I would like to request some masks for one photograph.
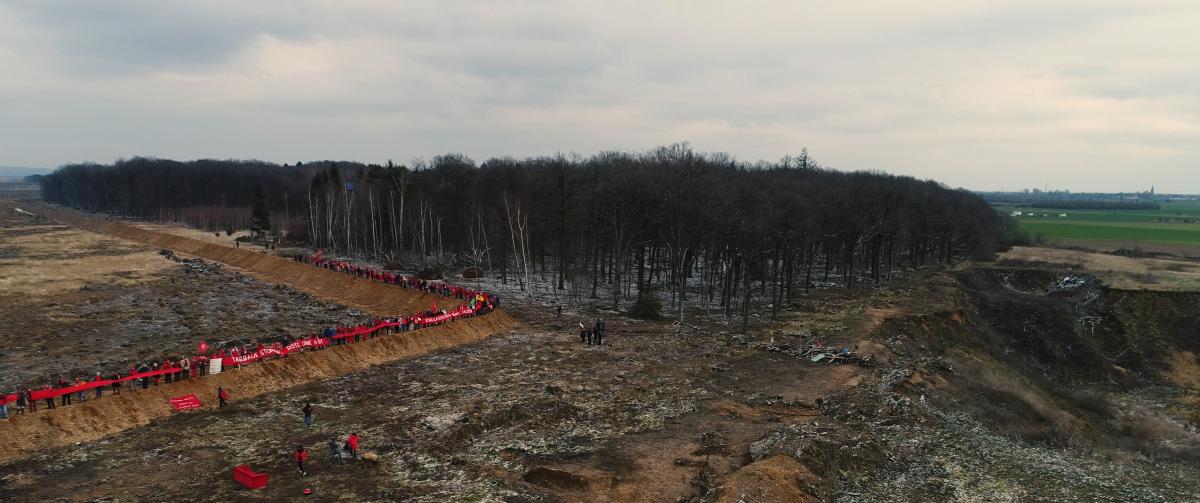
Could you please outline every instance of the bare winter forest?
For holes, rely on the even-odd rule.
[[[887,283],[898,267],[915,267],[989,255],[997,250],[1001,221],[988,205],[968,192],[949,189],[935,182],[871,172],[846,173],[822,168],[806,152],[777,162],[741,163],[725,154],[697,153],[682,143],[641,153],[606,152],[588,157],[557,155],[525,159],[490,159],[480,164],[464,156],[448,154],[407,166],[324,161],[284,165],[247,161],[177,161],[137,158],[108,165],[69,165],[42,179],[43,198],[82,209],[145,219],[178,221],[213,231],[247,228],[276,231],[319,248],[386,261],[409,257],[449,261],[490,271],[523,287],[532,277],[551,275],[556,288],[595,299],[603,291],[616,308],[626,296],[645,301],[642,291],[668,292],[673,305],[690,294],[686,285],[698,285],[698,293],[730,315],[739,313],[756,289],[774,305],[788,304],[798,289],[807,289],[817,281],[853,288],[862,282],[875,287]]]

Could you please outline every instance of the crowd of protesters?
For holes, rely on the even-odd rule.
[[[288,352],[283,350],[295,341],[290,335],[260,340],[254,344],[226,344],[212,354],[133,363],[124,377],[120,372],[111,373],[106,378],[101,372],[90,378],[80,375],[72,379],[68,376],[59,376],[56,383],[48,383],[43,387],[25,387],[0,396],[0,418],[37,411],[38,405],[33,396],[36,391],[70,388],[100,381],[113,381],[108,385],[101,385],[88,390],[58,395],[59,407],[85,402],[89,393],[100,399],[106,386],[110,388],[110,394],[120,395],[125,382],[130,392],[176,381],[202,377],[208,374],[211,360],[254,354],[263,354],[264,349],[271,349],[276,358],[286,358]],[[346,261],[321,258],[319,253],[311,256],[297,256],[296,260],[312,265],[421,291],[467,301],[470,312],[462,312],[461,316],[476,316],[486,314],[499,307],[499,297],[489,292],[473,290],[439,281],[429,281],[357,265]],[[307,337],[325,339],[318,347],[349,344],[386,334],[399,333],[442,324],[460,317],[459,311],[448,313],[434,304],[431,309],[418,314],[387,318],[377,318],[356,325],[344,324],[325,328]],[[54,396],[44,399],[45,409],[56,408]],[[145,377],[129,378],[140,374],[153,374]]]
[[[407,276],[360,265],[344,260],[325,257],[320,252],[310,255],[295,255],[293,259],[300,262],[384,283],[458,299],[468,300],[478,293],[462,287],[439,281],[421,279],[414,276]],[[499,297],[488,293],[494,306],[499,307]]]

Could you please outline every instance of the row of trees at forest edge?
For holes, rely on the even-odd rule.
[[[64,166],[42,180],[43,198],[70,206],[142,218],[183,221],[212,230],[250,226],[251,206],[268,207],[276,230],[287,229],[289,237],[328,250],[368,256],[387,262],[405,259],[474,265],[521,287],[542,278],[569,295],[610,298],[614,308],[656,290],[670,297],[673,306],[697,294],[706,303],[744,316],[753,295],[775,306],[788,303],[796,292],[819,282],[835,282],[849,288],[887,283],[897,269],[994,254],[1001,225],[996,213],[979,197],[932,182],[874,172],[840,172],[819,167],[806,153],[771,163],[744,164],[723,153],[698,153],[682,143],[638,153],[604,152],[589,157],[557,155],[524,159],[494,158],[478,164],[464,155],[450,154],[406,166],[324,161],[283,165],[254,161],[177,161],[137,158],[108,165],[82,164]]]

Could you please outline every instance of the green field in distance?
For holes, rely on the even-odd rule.
[[[1030,238],[1082,240],[1125,241],[1132,243],[1200,244],[1200,201],[1170,201],[1159,203],[1161,207],[1156,210],[1114,210],[1034,208],[1009,204],[997,204],[993,205],[999,213],[1010,215],[1015,211],[1021,211],[1023,215],[1015,217],[1021,228],[1029,232]]]

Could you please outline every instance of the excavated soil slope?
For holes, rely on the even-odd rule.
[[[321,379],[359,371],[374,365],[478,341],[518,326],[518,322],[503,312],[497,311],[482,317],[465,319],[419,331],[378,337],[365,342],[297,355],[287,358],[230,370],[224,373],[120,395],[18,417],[0,423],[0,462],[25,456],[35,451],[93,440],[134,427],[145,425],[154,419],[173,414],[167,398],[193,393],[200,397],[206,408],[214,407],[217,386],[229,389],[233,400],[243,399]],[[269,255],[146,230],[123,224],[98,220],[37,204],[23,204],[22,208],[70,225],[222,262],[238,267],[266,281],[284,283],[318,297],[357,307],[379,315],[392,315],[420,311],[442,297],[359,278]]]
[[[478,341],[515,326],[515,320],[500,311],[481,317],[464,319],[419,331],[381,336],[364,342],[294,355],[287,358],[249,365],[223,373],[103,398],[0,421],[0,462],[23,457],[39,450],[93,440],[134,427],[146,425],[152,420],[173,414],[168,398],[194,393],[208,410],[216,406],[216,388],[223,387],[230,391],[233,401],[303,384],[312,380],[328,378],[362,370],[374,365]]]
[[[286,284],[315,296],[364,310],[380,316],[407,314],[428,309],[432,301],[445,301],[443,297],[423,293],[300,263],[260,252],[230,247],[185,237],[152,231],[121,223],[89,218],[70,211],[66,211],[35,203],[23,203],[22,209],[77,227],[225,263],[242,269],[265,281]]]

